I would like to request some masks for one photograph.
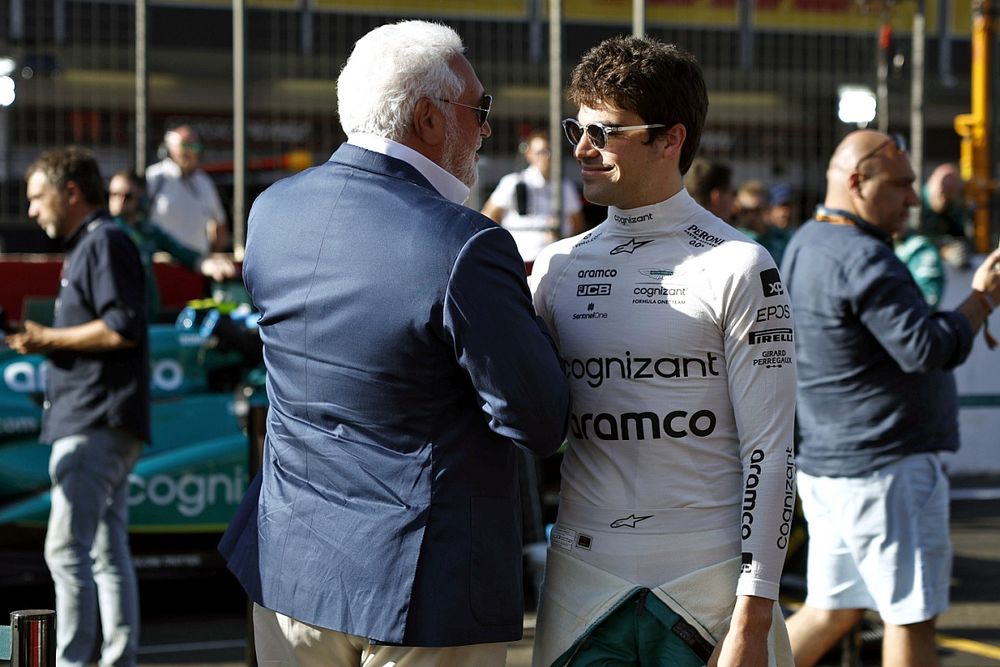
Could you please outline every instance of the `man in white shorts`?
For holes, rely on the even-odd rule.
[[[554,243],[540,253],[530,278],[536,308],[555,338],[573,396],[567,450],[563,463],[559,513],[548,554],[533,657],[535,666],[658,664],[687,667],[717,659],[719,665],[790,665],[791,656],[776,600],[794,502],[793,418],[795,377],[790,307],[774,262],[764,249],[698,205],[681,184],[696,152],[708,105],[702,71],[694,57],[673,45],[632,37],[608,39],[587,53],[573,72],[569,96],[579,107],[578,118],[562,121],[581,167],[585,198],[609,206],[609,218],[589,233]]]
[[[972,278],[973,293],[954,311],[932,312],[906,266],[893,254],[892,237],[904,232],[910,208],[920,203],[914,188],[915,177],[902,138],[866,129],[850,133],[833,153],[827,172],[827,194],[813,218],[797,231],[785,252],[782,269],[796,314],[795,344],[798,353],[799,489],[810,535],[806,605],[789,619],[788,627],[797,666],[813,666],[870,608],[878,611],[884,623],[883,666],[938,666],[934,637],[935,617],[947,608],[952,555],[948,532],[948,484],[937,453],[958,449],[957,394],[951,369],[965,361],[980,328],[1000,297],[1000,275],[994,269],[1000,250],[989,256]]]

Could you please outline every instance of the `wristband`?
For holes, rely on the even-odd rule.
[[[988,327],[988,320],[989,316],[996,307],[996,304],[988,293],[973,289],[973,294],[986,312],[983,322],[983,337],[989,349],[995,349],[998,344],[997,340],[990,334]]]
[[[979,302],[986,310],[988,315],[992,313],[996,309],[997,305],[989,294],[989,293],[973,289],[973,293]]]

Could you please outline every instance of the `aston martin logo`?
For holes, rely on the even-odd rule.
[[[637,516],[633,513],[630,516],[613,521],[609,526],[613,528],[619,528],[624,527],[635,528],[637,523],[652,517],[655,515]]]

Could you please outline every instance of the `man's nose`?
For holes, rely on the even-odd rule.
[[[584,132],[581,138],[574,147],[573,152],[574,156],[577,160],[581,160],[585,156],[598,151],[593,145],[588,134]]]

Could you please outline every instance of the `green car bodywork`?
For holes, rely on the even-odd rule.
[[[197,326],[205,311],[187,310],[189,321],[149,327],[152,386],[152,442],[147,445],[130,478],[129,497],[130,531],[138,533],[204,533],[224,531],[249,482],[249,447],[245,428],[246,396],[261,388],[263,373],[240,352],[219,343],[218,339]],[[49,513],[49,479],[47,469],[50,446],[38,442],[45,380],[45,356],[19,354],[0,346],[0,526],[44,527]]]

